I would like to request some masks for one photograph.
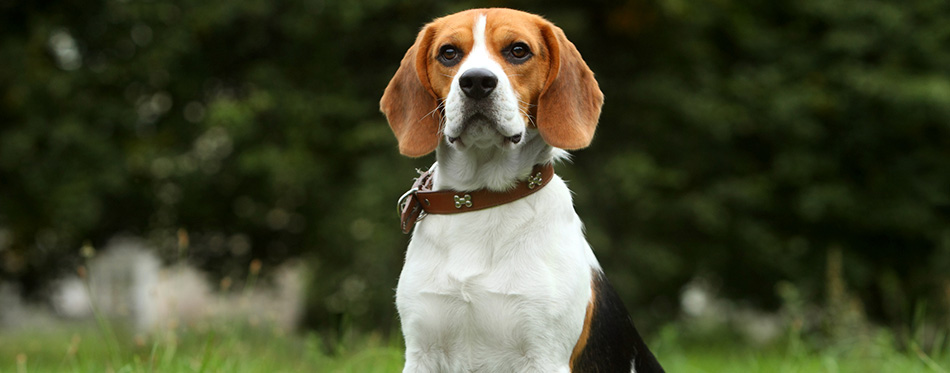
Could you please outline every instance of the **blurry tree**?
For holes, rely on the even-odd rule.
[[[606,262],[631,269],[622,285],[638,284],[627,291],[649,299],[676,294],[674,286],[698,274],[719,279],[723,293],[765,305],[775,305],[775,283],[790,280],[820,300],[826,253],[833,247],[843,248],[845,279],[861,294],[872,315],[905,320],[914,300],[926,297],[946,301],[950,268],[950,47],[950,3],[942,1],[871,2],[805,1],[630,2],[601,13],[590,31],[598,44],[580,43],[583,52],[597,69],[608,98],[597,142],[576,160],[583,182],[573,183],[591,235]]]
[[[432,0],[190,2],[186,1],[0,2],[0,248],[0,279],[19,281],[29,293],[42,288],[54,274],[74,268],[82,241],[100,244],[119,232],[149,236],[169,261],[183,256],[220,276],[242,277],[252,258],[271,264],[299,256],[314,264],[308,316],[312,326],[335,327],[348,318],[355,324],[388,327],[393,321],[392,295],[407,238],[399,233],[392,205],[419,168],[432,161],[402,159],[376,102],[420,26],[434,17],[475,6],[508,6],[543,14],[564,28],[597,74],[608,101],[592,149],[577,152],[576,162],[558,168],[570,180],[591,241],[615,284],[638,314],[671,315],[681,285],[697,274],[715,279],[730,296],[775,306],[775,283],[787,279],[820,298],[827,249],[842,247],[845,276],[876,316],[903,320],[913,299],[932,295],[950,282],[950,21],[950,2],[922,0],[901,3],[805,0],[698,2],[633,0],[624,2],[496,1],[449,4]],[[178,229],[191,233],[187,251],[178,246]]]

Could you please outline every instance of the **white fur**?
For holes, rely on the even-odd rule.
[[[416,225],[396,292],[396,301],[407,346],[405,372],[569,372],[569,358],[581,332],[590,295],[592,270],[600,268],[584,236],[582,223],[574,211],[570,192],[563,180],[555,176],[542,190],[514,202],[484,210],[450,215],[429,215]],[[507,77],[485,46],[484,35],[486,17],[481,15],[474,26],[475,46],[462,63],[446,101],[446,135],[461,138],[451,145],[443,139],[437,149],[434,179],[435,189],[474,190],[484,188],[504,190],[525,179],[534,165],[568,157],[567,153],[545,143],[535,130],[529,128],[517,105],[518,99]],[[498,85],[489,97],[476,104],[463,95],[457,78],[469,68],[487,68],[499,77]],[[516,145],[504,139],[517,133],[523,133],[523,139]],[[484,115],[488,121],[468,121],[476,112]]]
[[[562,180],[556,176],[543,190],[518,201],[485,210],[453,215],[429,215],[415,228],[397,290],[397,303],[407,344],[405,372],[567,372],[569,357],[581,331],[590,294],[591,269],[599,267],[582,233],[582,224],[573,209],[570,192]]]

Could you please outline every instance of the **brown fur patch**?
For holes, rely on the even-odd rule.
[[[586,311],[585,319],[581,334],[578,339],[572,352],[569,362],[572,372],[575,368],[575,363],[586,347],[588,339],[589,339],[596,298],[596,287],[592,284],[592,293]]]

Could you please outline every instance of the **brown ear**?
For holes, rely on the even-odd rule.
[[[440,139],[440,116],[437,99],[429,83],[427,71],[428,58],[426,54],[434,32],[433,27],[427,26],[419,34],[414,45],[407,51],[396,73],[385,90],[380,102],[380,109],[385,115],[398,141],[400,153],[412,157],[420,157],[432,152],[437,146]]]
[[[538,99],[537,118],[537,126],[543,139],[552,146],[568,150],[588,147],[594,134],[603,103],[603,95],[591,71],[573,44],[568,40],[561,29],[549,23],[540,27],[550,54],[550,68],[545,86]]]

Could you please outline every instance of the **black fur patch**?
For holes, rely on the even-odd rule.
[[[662,368],[639,334],[621,300],[602,272],[595,270],[592,284],[594,303],[589,328],[589,335],[583,350],[573,363],[572,372],[577,373],[629,373],[632,366],[637,373],[663,372]]]

